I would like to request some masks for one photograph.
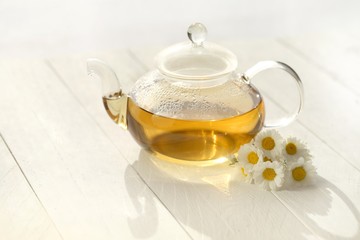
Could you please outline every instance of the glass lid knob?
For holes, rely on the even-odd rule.
[[[202,46],[204,41],[206,40],[207,33],[207,29],[206,28],[203,24],[199,23],[195,23],[191,25],[190,25],[187,32],[188,36],[192,43],[196,46]]]

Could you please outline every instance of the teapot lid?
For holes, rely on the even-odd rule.
[[[181,80],[207,80],[217,78],[232,72],[237,68],[237,59],[235,55],[225,48],[213,43],[205,42],[207,33],[206,27],[200,23],[195,23],[190,25],[187,32],[190,42],[184,42],[176,44],[165,49],[159,53],[156,59],[157,66],[160,72],[170,77]]]

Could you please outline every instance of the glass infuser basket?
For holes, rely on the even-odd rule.
[[[217,162],[226,160],[239,150],[242,145],[247,143],[263,128],[272,128],[284,126],[293,121],[301,110],[303,103],[303,89],[301,80],[293,69],[284,63],[273,61],[260,61],[242,74],[235,72],[238,64],[236,56],[224,47],[205,41],[207,32],[206,27],[198,22],[189,27],[188,34],[190,41],[176,44],[165,49],[159,53],[156,59],[157,68],[147,73],[138,79],[129,93],[124,93],[114,72],[103,62],[97,59],[87,59],[89,76],[100,78],[103,86],[103,102],[106,110],[111,119],[120,126],[129,131],[139,145],[151,151],[161,159],[176,161],[208,161]],[[297,84],[300,102],[297,107],[291,115],[271,125],[266,124],[265,117],[265,105],[259,92],[249,81],[258,73],[271,68],[283,70],[290,74]]]

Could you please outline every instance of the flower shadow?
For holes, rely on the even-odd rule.
[[[283,203],[290,209],[303,221],[305,225],[320,237],[324,239],[341,239],[345,240],[349,239],[360,239],[360,214],[357,208],[347,195],[334,184],[320,176],[315,176],[315,180],[313,185],[299,188],[288,189],[274,193],[279,199],[282,199]]]

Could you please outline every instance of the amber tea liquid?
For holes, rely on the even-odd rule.
[[[161,157],[177,160],[199,161],[214,160],[231,155],[238,151],[241,145],[249,142],[262,127],[264,118],[264,106],[262,101],[250,111],[237,116],[223,119],[209,120],[184,120],[165,117],[153,114],[137,106],[131,99],[126,96],[122,98],[114,95],[103,99],[105,107],[110,117],[116,122],[121,125],[127,125],[127,128],[140,145],[152,151]],[[119,116],[120,109],[122,112]]]

